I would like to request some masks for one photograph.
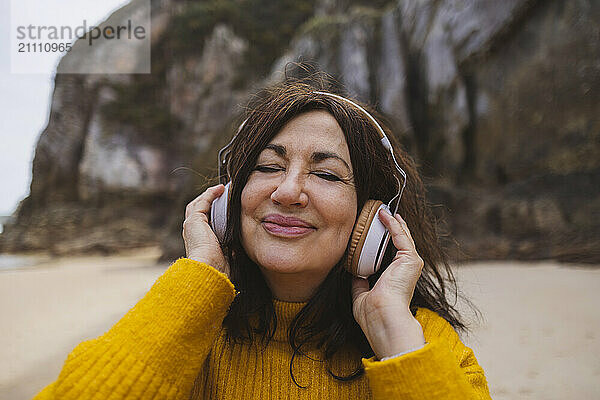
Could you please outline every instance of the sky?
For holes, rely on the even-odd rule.
[[[37,140],[48,120],[53,84],[54,69],[59,57],[54,57],[47,63],[42,63],[44,72],[33,74],[19,74],[11,73],[11,45],[10,38],[13,34],[11,10],[11,2],[19,2],[13,5],[12,14],[17,10],[29,10],[32,24],[42,17],[57,25],[64,25],[66,20],[75,27],[84,19],[90,24],[96,24],[108,17],[113,11],[128,3],[128,0],[105,0],[101,1],[89,0],[0,0],[0,216],[12,214],[20,201],[28,195],[31,178],[31,165]]]

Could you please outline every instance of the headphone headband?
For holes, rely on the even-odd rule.
[[[403,182],[402,185],[396,176],[395,177],[398,184],[398,193],[388,202],[388,208],[396,198],[398,200],[394,209],[394,214],[396,213],[399,206],[401,196],[406,185],[407,177],[406,173],[398,164],[394,154],[393,149],[389,140],[383,129],[374,117],[365,109],[358,104],[349,99],[333,93],[318,91],[313,91],[312,93],[328,96],[349,104],[353,106],[364,114],[373,124],[379,134],[382,145],[389,151],[396,168],[403,178]],[[227,156],[228,150],[245,125],[248,119],[246,118],[239,126],[236,133],[227,145],[220,150],[218,154],[218,172],[219,180],[221,177],[221,166],[226,160],[225,158],[221,161],[223,153]]]

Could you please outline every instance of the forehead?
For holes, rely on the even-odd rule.
[[[329,112],[322,110],[314,110],[299,115],[290,120],[271,141],[272,144],[277,144],[285,146],[288,151],[302,151],[306,152],[323,151],[335,152],[349,162],[350,157],[348,148],[344,134],[336,119]]]

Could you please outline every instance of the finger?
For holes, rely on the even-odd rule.
[[[224,185],[220,184],[215,186],[210,187],[205,191],[189,203],[186,207],[186,211],[185,216],[186,218],[193,213],[197,212],[204,213],[208,213],[214,200],[223,194],[224,190]]]
[[[369,291],[370,290],[369,285],[369,283],[367,279],[358,277],[353,277],[352,284],[352,301],[354,302],[360,295]]]
[[[209,187],[203,192],[194,199],[188,203],[190,204],[194,204],[208,197],[214,197],[214,198],[218,197],[222,193],[224,189],[224,185],[223,184],[219,184],[214,186]]]
[[[409,228],[406,222],[400,215],[401,214],[396,213],[394,217],[397,221],[399,221],[403,228],[405,232],[405,233],[411,241],[414,247],[416,248],[415,244],[414,243],[414,239],[413,239]]]
[[[389,230],[392,241],[397,250],[402,251],[415,251],[415,247],[411,238],[407,234],[401,223],[397,219],[393,217],[386,211],[382,209],[379,213],[380,219],[384,225]]]

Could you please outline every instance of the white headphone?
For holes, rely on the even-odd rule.
[[[389,241],[389,233],[387,229],[379,219],[378,212],[382,208],[394,215],[397,211],[407,178],[406,174],[398,164],[395,158],[392,147],[384,131],[375,118],[362,107],[354,102],[341,96],[327,92],[315,91],[313,93],[328,96],[352,105],[360,111],[373,123],[380,135],[382,145],[389,151],[396,168],[403,178],[402,186],[396,176],[398,187],[398,193],[386,204],[378,200],[367,200],[358,217],[351,235],[345,263],[345,267],[351,274],[361,277],[367,277],[373,274],[379,269]],[[224,193],[211,204],[211,225],[220,242],[224,241],[227,224],[227,207],[231,182],[227,182]],[[247,119],[240,126],[231,141],[218,152],[218,173],[221,178],[221,167],[226,161],[226,157],[233,142],[244,126]],[[390,209],[392,202],[397,199],[393,213]],[[223,152],[225,156],[222,161]]]

